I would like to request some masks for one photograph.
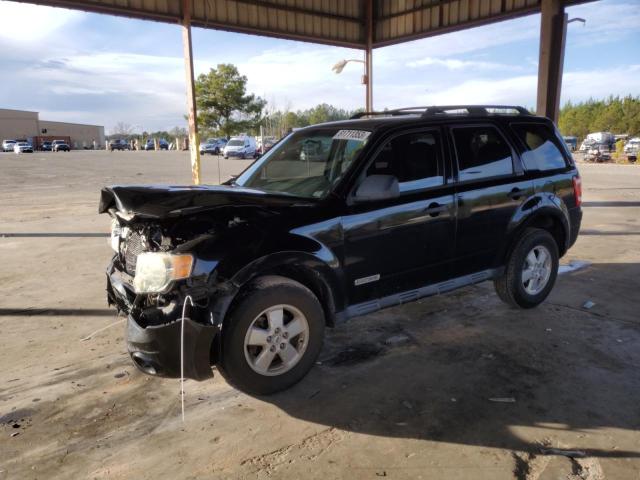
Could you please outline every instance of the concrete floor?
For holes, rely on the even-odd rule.
[[[31,155],[0,154],[0,366],[0,479],[292,478],[559,479],[640,479],[640,464],[640,166],[582,165],[585,211],[582,235],[562,263],[577,259],[592,263],[589,267],[560,277],[548,301],[533,311],[512,311],[499,301],[488,283],[362,317],[329,332],[319,363],[298,386],[270,398],[253,398],[230,388],[219,375],[205,383],[186,381],[186,422],[181,423],[179,381],[146,377],[133,368],[124,349],[124,325],[104,303],[104,271],[111,252],[106,242],[109,218],[96,214],[100,186],[115,183],[189,183],[190,171],[186,154],[173,152],[72,152],[68,154],[38,153]],[[204,157],[204,180],[216,184],[218,176],[216,157]],[[585,451],[585,458],[540,454],[547,447]],[[222,161],[222,177],[235,173],[249,162]],[[493,397],[514,397],[515,403],[491,402]],[[89,334],[120,321],[85,341]],[[582,307],[588,299],[596,304],[590,310]]]

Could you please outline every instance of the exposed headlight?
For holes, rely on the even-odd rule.
[[[165,291],[172,281],[187,278],[191,275],[193,264],[193,256],[189,254],[173,255],[173,254],[157,252],[146,252],[138,255],[136,262],[135,276],[133,284],[136,293],[161,293]]]
[[[114,218],[111,223],[111,229],[110,244],[112,249],[117,253],[119,252],[119,244],[122,230],[118,220]]]

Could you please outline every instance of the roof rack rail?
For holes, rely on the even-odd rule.
[[[362,112],[358,112],[351,116],[350,119],[358,119],[363,117],[374,116],[394,116],[416,114],[421,114],[423,110],[428,107],[415,107],[411,108],[394,109],[382,111]]]
[[[449,105],[447,106],[420,106],[400,108],[382,111],[364,112],[359,112],[350,117],[350,119],[359,119],[365,117],[380,116],[420,115],[423,117],[427,117],[436,115],[451,114],[451,115],[460,114],[479,115],[483,116],[497,114],[532,115],[529,111],[521,106],[501,105]],[[509,114],[507,111],[513,111]],[[497,110],[497,112],[492,111]]]
[[[450,105],[448,106],[435,106],[427,107],[423,113],[423,116],[431,116],[441,114],[457,114],[462,113],[459,111],[466,111],[467,114],[474,115],[508,114],[506,111],[512,111],[512,114],[521,115],[532,115],[525,107],[509,105]],[[502,112],[494,112],[491,110],[497,110]]]

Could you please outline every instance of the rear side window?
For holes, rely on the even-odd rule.
[[[511,126],[516,134],[521,140],[527,149],[522,155],[522,160],[527,171],[535,170],[544,171],[565,168],[566,164],[565,160],[560,150],[554,140],[555,135],[549,127],[542,125],[533,125],[517,124]]]
[[[444,185],[444,176],[442,170],[442,164],[440,156],[440,139],[437,132],[416,132],[397,136],[386,143],[367,170],[367,176],[376,174],[393,175],[398,179],[400,192],[406,192]]]
[[[497,129],[489,126],[479,126],[477,127],[462,127],[453,129],[453,134],[459,169],[458,181],[468,181],[513,174],[513,165],[511,149]]]

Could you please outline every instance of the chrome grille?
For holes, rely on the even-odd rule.
[[[137,261],[137,256],[144,251],[144,240],[142,235],[136,231],[132,231],[126,238],[124,242],[123,252],[126,270],[128,274],[134,275]]]

